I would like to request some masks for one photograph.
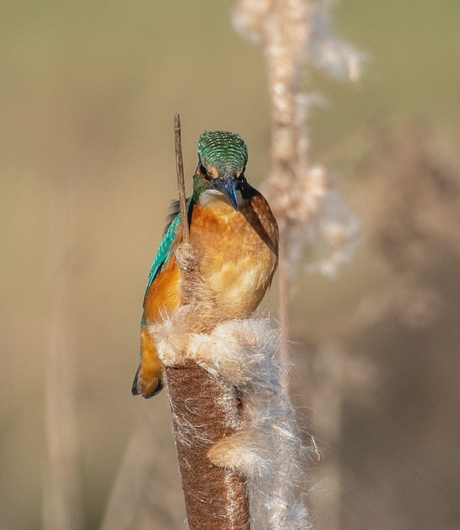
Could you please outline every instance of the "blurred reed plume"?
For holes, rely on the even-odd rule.
[[[371,286],[364,278],[361,298],[355,309],[310,338],[320,346],[312,357],[320,357],[326,344],[335,355],[338,344],[344,351],[344,370],[339,374],[331,374],[341,388],[341,439],[331,437],[332,446],[340,456],[338,463],[346,480],[339,501],[341,527],[406,528],[457,528],[459,520],[457,497],[459,493],[458,433],[454,435],[450,428],[457,415],[460,397],[458,390],[458,354],[460,299],[457,285],[460,272],[460,166],[458,155],[451,151],[442,136],[421,119],[399,120],[392,119],[368,124],[342,142],[330,154],[329,163],[353,183],[353,192],[349,195],[363,222],[368,251],[377,255],[368,268],[373,278]],[[324,377],[320,370],[313,369],[313,393]],[[318,423],[321,432],[328,432],[329,427]],[[324,496],[323,488],[317,495]]]
[[[319,0],[240,0],[234,12],[233,19],[235,27],[243,36],[264,47],[268,68],[268,79],[272,108],[271,161],[271,173],[266,183],[266,194],[280,227],[280,260],[278,280],[279,290],[279,317],[282,323],[283,337],[282,355],[287,362],[288,319],[291,284],[295,269],[307,245],[325,245],[329,255],[313,266],[328,275],[335,275],[342,264],[351,260],[356,244],[358,222],[343,203],[339,195],[331,189],[326,168],[319,166],[313,166],[308,158],[309,132],[307,124],[310,107],[318,102],[318,95],[305,93],[310,67],[315,66],[325,69],[333,76],[346,78],[353,82],[357,82],[361,74],[361,55],[348,45],[337,40],[333,34],[331,21],[334,2]]]
[[[358,312],[347,320],[347,333],[365,329],[375,324],[392,313],[403,326],[415,329],[421,329],[434,323],[443,310],[445,294],[436,285],[436,272],[443,260],[452,263],[460,257],[460,214],[459,163],[436,133],[422,121],[414,119],[410,121],[383,121],[365,126],[338,146],[331,155],[331,162],[350,179],[357,183],[354,194],[354,204],[366,203],[366,208],[361,208],[360,216],[364,219],[367,229],[367,236],[391,269],[392,283],[382,286],[378,295],[374,293],[365,297]],[[452,256],[447,260],[446,253]]]

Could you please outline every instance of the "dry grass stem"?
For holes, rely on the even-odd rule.
[[[74,367],[72,361],[74,356],[72,338],[72,319],[69,313],[68,294],[72,262],[72,243],[73,199],[71,195],[71,185],[66,180],[55,196],[50,209],[52,214],[51,226],[50,263],[50,291],[49,344],[47,360],[46,405],[46,419],[48,443],[48,463],[45,480],[44,507],[44,529],[49,530],[78,530],[82,528],[79,486],[79,477]]]
[[[142,504],[144,495],[147,488],[152,470],[155,450],[146,428],[138,427],[131,437],[120,468],[115,481],[100,530],[125,530],[129,528],[133,528],[138,518],[138,512]]]
[[[174,118],[175,148],[176,166],[179,201],[181,216],[181,221],[183,233],[183,240],[186,244],[190,242],[189,226],[186,203],[185,181],[184,176],[183,161],[181,139],[181,128],[180,115],[175,113]]]

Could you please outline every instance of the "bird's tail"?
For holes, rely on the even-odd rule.
[[[141,326],[141,360],[133,381],[132,390],[132,395],[141,395],[145,398],[150,398],[157,394],[163,387],[162,378],[164,367],[157,355],[155,343],[150,335],[146,326]]]
[[[147,399],[152,397],[159,393],[163,389],[163,384],[161,374],[155,377],[145,377],[142,372],[142,361],[139,365],[134,378],[131,391],[133,396],[140,395]]]

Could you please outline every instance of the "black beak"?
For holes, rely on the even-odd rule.
[[[225,173],[222,178],[212,179],[211,183],[214,188],[227,196],[235,210],[239,211],[236,193],[236,183],[229,173]]]

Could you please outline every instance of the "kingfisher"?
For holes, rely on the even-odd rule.
[[[277,223],[264,196],[250,185],[245,176],[248,154],[247,146],[238,134],[222,131],[207,132],[200,136],[198,144],[198,164],[193,179],[193,194],[187,201],[187,209],[190,226],[190,242],[197,258],[198,270],[225,320],[248,318],[257,308],[270,285],[278,263],[278,243],[279,235]],[[149,326],[159,324],[174,313],[184,302],[181,292],[181,273],[176,260],[175,250],[183,238],[180,210],[177,205],[159,248],[151,269],[144,298],[141,328],[141,360],[133,382],[132,394],[150,398],[162,389],[162,376],[164,368],[157,354],[155,343],[149,332]]]

